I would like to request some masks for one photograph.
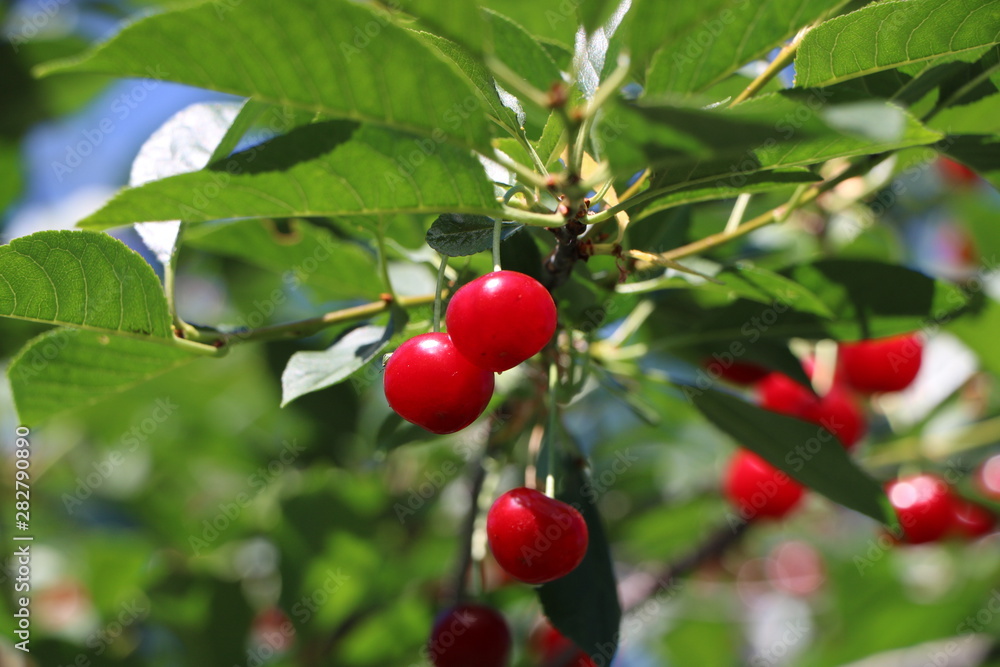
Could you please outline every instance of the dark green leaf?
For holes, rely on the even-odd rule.
[[[446,214],[437,218],[427,232],[426,241],[431,248],[449,257],[469,256],[492,248],[493,240],[494,219],[482,216],[451,214]],[[506,239],[521,229],[524,225],[508,222],[503,224],[501,231],[501,240]]]
[[[300,221],[292,220],[287,232],[281,232],[272,220],[246,220],[234,222],[212,223],[191,226],[186,232],[184,239],[186,245],[224,256],[235,257],[285,277],[287,285],[303,283],[317,290],[324,299],[377,299],[381,292],[379,282],[375,277],[376,268],[373,254],[352,241],[337,239],[326,229]]]
[[[823,427],[762,409],[734,396],[714,391],[689,390],[694,404],[710,421],[733,438],[740,445],[752,450],[796,480],[840,504],[882,522],[892,522],[892,516],[881,486],[854,463],[838,440]]]
[[[239,95],[282,106],[296,106],[333,117],[381,124],[394,129],[442,138],[468,146],[489,149],[490,128],[478,98],[466,80],[410,32],[393,24],[388,13],[348,0],[331,0],[320,3],[298,0],[275,3],[264,0],[245,0],[234,4],[204,3],[146,17],[130,24],[105,43],[74,60],[54,62],[40,69],[43,74],[58,72],[90,72],[173,81]],[[234,37],[247,47],[233,49]]]
[[[44,231],[16,239],[0,249],[0,316],[148,337],[172,338],[172,321],[160,281],[145,260],[118,240],[102,233],[78,231]]]
[[[537,589],[545,614],[557,629],[593,657],[609,664],[617,649],[621,613],[612,561],[601,520],[595,504],[596,496],[585,473],[579,465],[567,461],[561,476],[563,490],[557,497],[578,509],[584,517],[588,526],[589,538],[587,553],[580,565],[566,576],[543,585]]]
[[[948,319],[965,305],[966,297],[958,287],[932,278],[917,271],[896,265],[864,260],[823,260],[815,263],[798,267],[788,272],[791,277],[821,299],[835,314],[835,320],[830,323],[829,332],[833,338],[845,340],[886,336],[920,329]]]
[[[189,222],[252,217],[352,217],[374,225],[378,219],[394,213],[434,213],[452,211],[488,214],[498,208],[491,185],[480,163],[469,152],[427,138],[341,121],[331,121],[302,127],[210,166],[205,170],[175,176],[121,192],[103,208],[79,223],[82,227],[107,228],[139,221],[182,219]]]

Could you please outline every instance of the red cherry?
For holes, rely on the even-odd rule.
[[[784,472],[772,466],[756,454],[746,449],[739,449],[731,460],[723,480],[723,490],[729,501],[740,513],[741,517],[748,520],[758,516],[765,517],[779,518],[786,515],[798,506],[804,494],[804,487],[793,480]]]
[[[538,656],[538,664],[544,667],[596,667],[596,665],[587,653],[579,648],[569,639],[563,635],[546,620],[532,633],[529,641],[533,653]]]
[[[556,307],[550,294],[541,283],[524,274],[511,271],[496,271],[476,279],[459,289],[448,304],[446,315],[447,327],[457,349],[476,365],[497,372],[508,370],[535,355],[550,341],[556,329],[557,319]]]
[[[440,614],[434,624],[428,644],[428,656],[435,667],[468,667],[473,664],[485,667],[505,667],[509,661],[512,643],[510,630],[502,615],[492,608],[482,605],[466,603],[458,605]]]
[[[494,387],[494,373],[475,366],[456,350],[447,333],[427,333],[407,340],[390,357],[385,369],[384,382],[385,395],[390,407],[406,420],[437,434],[453,433],[468,426],[483,412],[490,400]]]
[[[867,430],[867,423],[863,415],[861,407],[849,391],[842,386],[835,384],[830,391],[809,407],[802,416],[806,420],[821,425],[834,434],[845,448],[849,450],[863,437]]]
[[[921,363],[923,343],[919,336],[914,334],[906,334],[899,336],[841,344],[839,352],[840,370],[843,378],[851,387],[860,392],[868,393],[900,391],[910,385],[918,373]]]
[[[913,544],[927,543],[941,539],[951,526],[954,514],[953,499],[948,486],[944,480],[932,474],[923,474],[892,481],[886,485],[886,493],[899,519],[906,542]]]
[[[758,401],[763,408],[802,419],[822,426],[834,434],[845,448],[850,449],[863,437],[867,429],[867,424],[860,405],[843,385],[836,382],[825,396],[819,397],[807,388],[784,374],[775,372],[770,374],[763,380],[757,384]]]
[[[966,186],[977,183],[979,178],[975,171],[964,165],[948,158],[944,157],[939,157],[937,161],[937,165],[945,181],[954,186]]]
[[[996,524],[996,518],[990,510],[976,503],[960,498],[954,498],[953,503],[953,509],[951,530],[957,536],[968,539],[974,539],[992,533]]]
[[[751,385],[763,379],[770,373],[768,369],[751,362],[732,361],[727,364],[717,359],[709,358],[703,361],[704,368],[711,373],[717,373],[721,378],[738,385]]]
[[[788,376],[774,371],[757,383],[756,388],[759,404],[766,409],[791,416],[801,417],[817,402],[818,398],[811,390],[800,384]]]
[[[573,507],[561,501],[551,498],[536,490],[520,487],[509,491],[498,498],[488,512],[486,527],[489,545],[498,563],[510,574],[521,581],[532,584],[540,584],[560,578],[575,569],[583,559],[588,546],[588,530],[582,515]]]

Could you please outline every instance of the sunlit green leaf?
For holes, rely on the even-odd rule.
[[[488,214],[499,207],[481,165],[469,152],[433,140],[348,122],[334,121],[306,126],[209,166],[206,170],[179,175],[123,191],[106,206],[80,223],[82,227],[107,228],[132,222],[177,219],[194,222],[231,218],[266,217],[358,217],[376,225],[378,218],[397,213],[467,212]]]
[[[44,231],[16,239],[0,249],[0,316],[144,336],[172,338],[172,321],[161,284],[149,264],[120,241],[102,233],[79,231]]]

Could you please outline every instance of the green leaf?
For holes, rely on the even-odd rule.
[[[536,145],[536,152],[547,168],[553,165],[559,158],[566,145],[566,132],[565,123],[560,115],[556,112],[552,112],[544,126],[542,134]]]
[[[578,3],[577,11],[582,25],[588,33],[591,33],[597,28],[605,24],[615,10],[619,3],[617,0],[589,0],[585,2]]]
[[[956,336],[975,353],[982,367],[992,373],[1000,373],[1000,347],[996,343],[996,334],[1000,329],[1000,304],[990,298],[983,298],[976,312],[966,314],[950,323],[946,327],[948,331]]]
[[[689,5],[688,11],[700,12],[698,23],[686,24],[683,32],[663,41],[663,47],[654,54],[643,94],[652,96],[664,93],[690,94],[704,91],[749,62],[766,55],[768,51],[790,38],[801,28],[821,19],[846,4],[846,0],[774,0],[767,2],[735,2],[712,0]],[[668,5],[647,0],[644,5],[654,5],[658,11],[668,10]],[[646,28],[652,33],[660,24],[651,24]]]
[[[142,336],[172,338],[172,320],[160,281],[146,261],[120,241],[102,233],[79,231],[43,231],[13,240],[9,245],[0,246],[0,316]]]
[[[516,19],[533,37],[545,39],[572,48],[578,25],[577,8],[579,3],[562,0],[485,0],[478,2],[467,0],[461,2],[445,3],[434,0],[398,0],[397,6],[417,17],[434,32],[461,44],[475,54],[498,53],[498,49],[494,42],[494,35],[481,8],[488,9]]]
[[[943,281],[937,281],[926,275],[906,267],[867,260],[831,259],[800,266],[787,272],[790,277],[819,297],[835,313],[835,319],[829,323],[828,335],[839,340],[852,340],[881,337],[917,330],[940,321],[946,321],[966,305],[966,297],[959,287]]]
[[[633,224],[665,210],[685,204],[731,198],[743,193],[759,193],[790,188],[803,184],[817,182],[822,179],[803,167],[792,169],[778,169],[771,171],[750,174],[734,181],[719,180],[713,183],[676,190],[655,198],[638,207],[638,213],[633,215],[632,220]],[[650,191],[662,187],[660,179],[654,177],[650,184]]]
[[[139,221],[182,219],[190,223],[219,219],[257,217],[352,217],[365,222],[394,213],[422,213],[461,212],[488,214],[499,208],[491,186],[480,163],[468,152],[434,140],[344,121],[332,121],[305,126],[209,166],[206,170],[175,176],[121,192],[103,208],[82,221],[80,227],[107,228]]]
[[[394,310],[386,326],[366,325],[351,330],[326,350],[318,352],[310,351],[295,352],[289,360],[282,374],[282,407],[301,396],[336,384],[346,379],[373,360],[388,344],[393,335],[404,327],[406,318],[405,311]]]
[[[488,217],[452,214],[445,214],[436,219],[427,232],[426,241],[431,248],[449,257],[467,256],[491,249],[493,244],[494,220]],[[507,222],[501,227],[501,240],[506,239],[521,229],[524,225]]]
[[[995,47],[948,55],[858,77],[833,85],[829,89],[839,94],[849,92],[861,97],[875,97],[887,99],[911,108],[919,115],[923,115],[935,104],[964,104],[996,92],[1000,81],[997,65],[1000,60],[1000,48]]]
[[[1000,134],[1000,94],[996,94],[962,106],[953,106],[943,110],[935,116],[928,122],[928,126],[949,135],[958,134],[990,134],[995,135]]]
[[[381,293],[373,254],[354,242],[336,239],[328,230],[299,220],[291,220],[287,231],[280,231],[273,220],[243,221],[192,225],[185,233],[185,244],[220,255],[239,258],[251,264],[284,276],[289,284],[303,283],[319,291],[325,299],[376,299]]]
[[[144,340],[77,329],[56,329],[37,337],[28,343],[11,362],[7,372],[18,414],[23,422],[31,424],[39,423],[61,412],[94,404],[199,358],[191,353],[160,340],[149,338]]]
[[[734,396],[714,391],[689,390],[694,404],[711,422],[743,446],[755,452],[774,466],[784,471],[791,477],[836,502],[881,522],[892,522],[892,515],[880,484],[856,466],[838,440],[823,427],[762,409]]]
[[[786,277],[763,268],[746,263],[740,263],[721,272],[715,278],[724,284],[720,288],[733,291],[741,297],[748,298],[764,303],[782,303],[800,312],[811,313],[826,318],[833,318],[834,314],[828,305],[806,287]]]
[[[0,182],[0,210],[5,210],[11,202],[19,196],[23,187],[20,163],[20,152],[15,144],[0,140],[0,170],[5,176]]]
[[[609,139],[605,145],[608,158],[619,175],[627,175],[649,164],[659,167],[656,185],[672,189],[715,181],[716,187],[741,187],[748,175],[759,171],[806,166],[834,158],[864,155],[936,142],[942,135],[924,127],[905,111],[883,101],[871,101],[848,104],[827,104],[832,95],[821,89],[760,96],[729,110],[686,109],[651,101],[632,106],[618,105],[611,108],[602,123],[601,134]]]
[[[491,117],[499,125],[507,130],[510,135],[516,135],[519,124],[515,112],[504,105],[499,96],[494,78],[487,68],[469,51],[458,44],[439,36],[428,33],[418,33],[423,39],[429,43],[445,57],[453,62],[469,81],[480,96],[482,100],[492,112]]]
[[[142,18],[120,30],[114,37],[78,58],[49,64],[39,69],[41,75],[59,72],[90,72],[173,81],[244,96],[282,106],[296,106],[333,117],[379,124],[399,130],[443,137],[450,141],[487,150],[491,131],[478,98],[465,79],[409,31],[393,24],[388,13],[348,0],[270,2],[266,0],[245,0],[236,4],[204,3]],[[233,48],[234,37],[244,48]]]
[[[621,613],[612,561],[604,529],[595,503],[596,496],[581,466],[567,460],[564,464],[561,478],[563,489],[556,497],[580,510],[587,524],[589,539],[586,555],[580,565],[566,576],[543,585],[537,589],[545,615],[558,630],[594,658],[608,665],[617,649]]]
[[[809,33],[800,46],[796,60],[796,85],[802,87],[825,86],[876,72],[965,53],[978,57],[977,51],[1000,42],[1000,2],[993,0],[910,0],[873,3],[855,12],[829,20]]]
[[[764,339],[786,341],[790,338],[853,340],[882,337],[915,331],[949,321],[965,307],[967,300],[960,288],[898,265],[860,259],[852,260],[833,259],[794,267],[782,272],[822,302],[832,313],[832,317],[824,318],[809,312],[801,312],[780,301],[774,304],[764,304],[743,298],[721,307],[706,307],[705,289],[696,291],[685,297],[680,293],[659,305],[650,320],[658,350],[695,345],[728,344],[732,341],[743,341],[749,347]]]
[[[482,10],[493,37],[493,46],[498,58],[509,68],[520,75],[531,85],[541,91],[547,91],[554,83],[563,81],[560,70],[553,59],[537,40],[533,37],[519,24],[507,17],[490,10]]]

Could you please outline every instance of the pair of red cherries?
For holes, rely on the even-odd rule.
[[[495,380],[494,374],[508,370],[535,355],[551,340],[557,326],[557,311],[551,295],[538,281],[522,273],[500,270],[477,278],[459,289],[449,301],[445,318],[448,333],[427,333],[407,340],[390,357],[385,367],[384,384],[385,395],[391,408],[404,419],[436,434],[454,433],[468,426],[480,416],[492,398]]]
[[[493,504],[487,515],[486,532],[491,551],[498,565],[512,577],[526,583],[538,585],[559,579],[577,568],[585,556],[589,542],[589,532],[584,518],[575,507],[533,489],[519,487],[502,494]],[[463,667],[469,665],[481,665],[485,667],[503,667],[507,665],[511,649],[511,635],[505,620],[497,611],[483,605],[465,604],[452,608],[440,616],[432,631],[428,647],[434,667]],[[544,665],[555,664],[577,667],[594,667],[588,655],[552,628],[541,653]],[[469,623],[470,631],[459,636],[451,628],[464,620]]]
[[[487,515],[486,530],[489,544],[497,563],[510,575],[526,583],[541,584],[563,577],[579,565],[586,553],[589,536],[584,518],[574,507],[532,489],[522,487],[508,491],[497,499]],[[472,665],[503,667],[507,665],[511,650],[511,633],[501,613],[489,607],[477,604],[460,604],[446,611],[435,622],[428,645],[429,656],[435,667],[465,667]],[[593,661],[556,630],[552,629],[545,636],[541,653],[544,664],[554,664],[593,667]]]
[[[429,656],[435,667],[506,667],[509,662],[512,646],[512,637],[510,629],[503,616],[493,608],[481,604],[465,603],[451,608],[439,615],[433,627],[428,645]],[[597,667],[595,662],[547,621],[543,621],[532,634],[529,645],[532,652],[545,667]]]

